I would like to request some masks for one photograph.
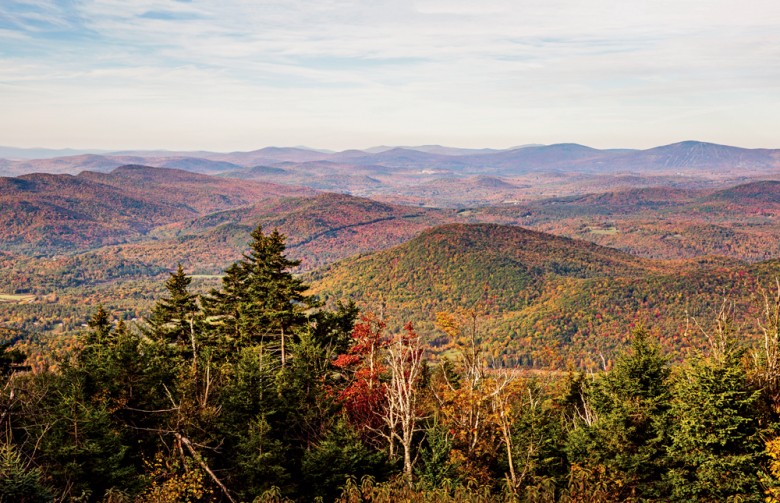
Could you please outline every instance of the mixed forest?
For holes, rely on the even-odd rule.
[[[753,308],[721,299],[707,315],[692,318],[689,337],[699,340],[688,353],[669,352],[656,333],[640,323],[626,329],[626,342],[596,369],[513,366],[490,352],[495,306],[481,291],[435,314],[435,345],[397,312],[359,310],[352,301],[317,298],[294,271],[299,261],[288,258],[284,235],[255,228],[243,257],[230,265],[214,287],[199,296],[192,290],[193,279],[181,266],[166,279],[145,321],[132,324],[99,305],[74,345],[53,352],[48,363],[31,373],[23,350],[5,343],[0,352],[0,501],[193,502],[366,501],[780,501],[780,286],[769,281],[753,285]],[[572,280],[602,277],[600,268],[636,276],[654,265],[615,251],[603,252],[596,246],[563,241],[547,249],[556,259],[578,251],[586,258],[569,266]],[[540,253],[537,262],[527,261],[521,277],[531,285],[561,270],[544,270],[551,262]],[[533,242],[547,239],[541,234],[478,225],[475,233],[509,233],[533,251]],[[430,232],[445,252],[448,240],[475,237],[457,226]]]
[[[30,160],[0,160],[0,353],[0,502],[87,502],[476,501],[780,501],[780,163],[780,150],[748,149],[690,141],[643,150],[599,150],[574,144],[474,150],[432,146],[336,152],[273,148],[247,152],[130,152]]]

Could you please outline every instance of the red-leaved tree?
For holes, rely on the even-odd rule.
[[[388,344],[384,336],[385,323],[372,314],[366,314],[355,326],[352,333],[353,343],[349,350],[335,359],[333,365],[343,373],[348,383],[336,396],[343,407],[350,423],[364,434],[374,431],[382,425],[383,420],[377,412],[382,409],[386,399],[385,387],[380,384],[380,376],[386,369],[383,360],[382,349]]]

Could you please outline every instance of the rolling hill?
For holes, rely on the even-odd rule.
[[[37,250],[88,247],[117,241],[145,233],[155,226],[186,218],[195,213],[191,209],[172,203],[135,197],[117,188],[90,180],[69,175],[53,175],[36,174],[13,178],[0,178],[0,225],[2,241],[7,248],[28,246]]]
[[[718,202],[733,203],[742,206],[751,206],[768,209],[776,208],[780,203],[780,181],[770,180],[761,180],[724,189],[715,192],[706,198],[707,201]]]
[[[122,166],[109,173],[83,172],[77,176],[69,175],[34,174],[13,178],[0,178],[0,237],[5,249],[45,254],[87,249],[141,238],[155,228],[209,213],[284,197],[314,195],[313,190],[210,177],[184,171],[142,166]]]
[[[730,296],[744,310],[739,312],[747,319],[750,312],[750,296],[758,283],[780,273],[780,262],[768,262],[750,266],[740,262],[713,258],[690,261],[657,261],[644,259],[582,241],[567,239],[512,226],[478,224],[474,225],[449,225],[428,230],[409,242],[391,249],[342,261],[312,274],[312,291],[329,302],[352,297],[363,309],[385,312],[391,329],[399,329],[404,322],[411,321],[432,340],[443,343],[432,322],[435,312],[478,307],[489,315],[482,320],[482,337],[496,360],[536,364],[549,362],[552,353],[563,355],[557,364],[563,365],[565,358],[584,366],[596,364],[599,352],[609,354],[627,339],[632,327],[639,323],[651,326],[671,350],[697,344],[695,340],[685,340],[686,312],[705,323],[714,313],[725,296]]]
[[[77,176],[127,191],[153,200],[164,201],[186,206],[198,214],[208,213],[285,197],[304,196],[315,196],[317,192],[307,188],[267,183],[246,182],[194,173],[182,170],[130,165],[120,167],[107,174],[88,172],[83,172]]]
[[[186,218],[154,229],[131,240],[126,232],[118,237],[116,243],[79,252],[63,245],[60,250],[68,249],[70,253],[42,256],[39,249],[32,255],[0,252],[0,293],[21,302],[0,303],[0,324],[45,334],[44,339],[55,333],[72,333],[79,330],[99,302],[131,319],[143,316],[160,292],[167,273],[181,263],[187,272],[196,275],[194,288],[201,293],[218,284],[219,276],[229,264],[239,259],[246,250],[250,232],[260,223],[267,229],[276,228],[288,236],[288,255],[302,261],[301,270],[310,270],[353,255],[383,249],[406,241],[425,229],[446,222],[464,219],[455,211],[402,207],[339,194],[322,194],[314,197],[270,197],[255,204]],[[132,170],[122,176],[140,177],[153,187],[153,175],[167,170]],[[96,244],[95,235],[88,235],[85,244]],[[89,222],[85,225],[102,229],[97,223]],[[231,185],[236,180],[221,180]],[[118,178],[113,183],[122,184]]]
[[[650,262],[618,251],[589,243],[537,232],[520,227],[492,224],[451,224],[427,230],[407,243],[391,249],[347,260],[315,273],[317,284],[314,290],[336,296],[350,296],[364,292],[398,297],[398,303],[415,302],[461,301],[470,306],[482,299],[486,291],[502,309],[514,309],[525,305],[527,295],[548,275],[578,278],[645,274],[651,266]]]
[[[326,193],[313,197],[290,197],[213,213],[179,222],[164,228],[156,239],[95,251],[96,255],[110,255],[120,257],[132,263],[150,264],[165,268],[173,267],[173,260],[179,261],[189,270],[201,274],[219,274],[232,262],[240,258],[249,240],[249,233],[259,224],[268,229],[278,229],[287,236],[287,250],[291,257],[302,261],[300,271],[308,271],[354,255],[383,249],[405,242],[424,230],[443,223],[462,220],[455,211],[406,207],[381,203],[367,199],[339,194]]]
[[[665,259],[681,259],[717,255],[753,262],[771,259],[780,256],[780,183],[772,180],[761,180],[720,190],[708,189],[679,189],[667,187],[654,187],[622,190],[532,201],[523,204],[501,205],[479,209],[475,219],[521,225],[548,233],[586,240],[605,246],[617,248],[642,257]]]

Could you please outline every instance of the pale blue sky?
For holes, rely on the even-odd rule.
[[[528,143],[578,142],[597,147],[648,147],[690,138],[749,147],[780,147],[780,2],[776,0],[591,0],[491,0],[473,1],[451,0],[297,0],[275,1],[219,0],[1,0],[0,9],[0,144],[26,147],[143,148],[246,150],[269,145],[296,145],[340,149],[385,144],[443,144],[468,147],[504,147]]]

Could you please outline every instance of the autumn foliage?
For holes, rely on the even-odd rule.
[[[387,371],[383,359],[383,349],[389,344],[384,333],[385,323],[374,315],[368,314],[361,317],[360,321],[356,323],[351,335],[353,342],[347,353],[338,355],[332,363],[334,367],[344,374],[347,384],[336,393],[337,400],[341,403],[351,424],[362,431],[374,430],[380,426],[382,421],[378,412],[382,409],[386,399],[385,389],[379,378]]]

